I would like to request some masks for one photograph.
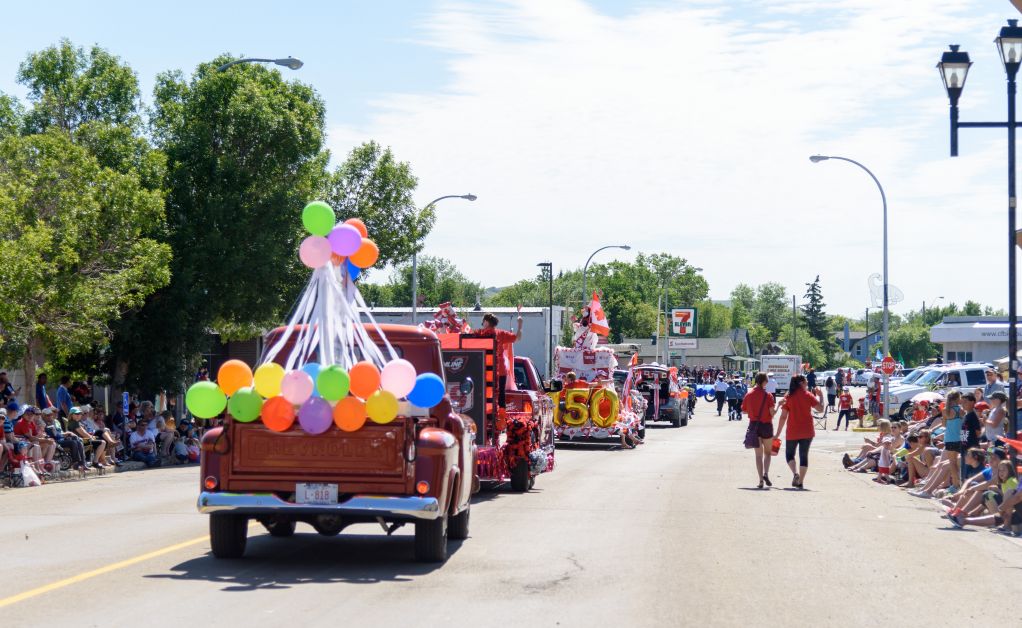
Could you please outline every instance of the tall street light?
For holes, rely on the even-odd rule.
[[[1006,73],[1007,83],[1007,122],[958,122],[958,104],[971,64],[968,53],[960,51],[958,45],[951,45],[949,51],[943,53],[940,61],[937,65],[949,99],[950,109],[950,153],[952,157],[958,155],[958,128],[1003,128],[1007,130],[1008,192],[1008,296],[1009,422],[1010,434],[1016,434],[1018,429],[1017,416],[1018,394],[1017,390],[1018,352],[1016,309],[1016,175],[1015,171],[1016,141],[1016,79],[1022,60],[1022,29],[1018,25],[1018,20],[1012,19],[1000,31],[998,37],[994,40]]]
[[[583,304],[585,304],[588,297],[587,284],[587,269],[591,261],[596,254],[604,250],[614,248],[626,250],[626,251],[632,248],[628,245],[609,245],[600,248],[593,252],[589,257],[583,268]]]
[[[847,162],[855,165],[862,169],[873,179],[881,195],[883,206],[883,346],[884,357],[889,356],[889,285],[888,262],[888,216],[886,196],[883,187],[875,175],[864,165],[852,159],[839,156],[832,156],[814,155],[809,158],[814,163],[833,159]],[[883,412],[888,416],[890,415],[889,398],[889,375],[883,374]]]
[[[926,301],[924,300],[922,304],[922,317],[925,325],[926,305]],[[936,302],[944,299],[944,296],[939,296],[931,300],[930,303],[931,309]]]
[[[411,284],[412,296],[412,325],[417,325],[417,298],[418,294],[417,269],[417,253],[413,251],[412,260],[412,271]],[[423,209],[424,212],[437,203],[442,200],[453,198],[458,198],[470,201],[475,201],[478,197],[470,193],[462,195],[445,195],[437,198],[426,205]]]
[[[292,70],[296,70],[300,68],[304,65],[302,61],[290,56],[286,58],[276,59],[254,58],[247,58],[231,61],[218,67],[216,71],[222,71],[234,65],[249,63],[271,63],[288,68]]]
[[[553,285],[552,262],[541,262],[536,266],[544,268],[547,275],[549,292],[548,297],[548,322],[549,326],[548,335],[548,347],[549,351],[547,367],[547,374],[548,380],[552,379],[553,357],[554,342],[553,337],[553,318],[552,314],[553,300]]]

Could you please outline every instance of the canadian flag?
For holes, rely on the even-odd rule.
[[[594,292],[589,306],[590,316],[590,324],[589,328],[591,332],[604,337],[609,336],[610,330],[609,324],[603,309],[600,303],[598,294]]]

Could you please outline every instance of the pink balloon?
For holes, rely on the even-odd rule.
[[[306,402],[312,395],[314,388],[314,383],[311,377],[306,372],[299,370],[293,370],[285,374],[281,382],[281,395],[294,405],[300,405]]]
[[[381,371],[381,387],[398,398],[406,397],[415,387],[417,374],[415,368],[409,361],[402,359],[398,359],[387,363]]]
[[[325,237],[312,235],[305,238],[300,245],[299,256],[303,264],[311,268],[318,268],[324,265],[330,261],[332,250],[329,240]]]
[[[298,414],[299,423],[304,431],[310,434],[323,434],[333,423],[332,408],[328,402],[321,398],[314,397],[307,400],[301,407]]]
[[[343,224],[334,228],[327,237],[331,246],[333,253],[342,256],[347,256],[351,255],[357,251],[361,245],[362,237],[357,228],[347,224]]]

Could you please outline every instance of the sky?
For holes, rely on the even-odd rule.
[[[376,140],[410,163],[420,182],[415,197],[422,205],[441,195],[474,193],[478,201],[443,200],[423,254],[450,258],[471,280],[498,287],[535,274],[537,262],[552,261],[556,270],[581,267],[596,248],[627,243],[632,251],[606,250],[592,261],[631,260],[638,251],[672,253],[703,269],[713,299],[726,299],[736,283],[779,282],[800,295],[819,274],[829,312],[857,316],[872,304],[869,276],[882,272],[883,215],[880,194],[868,174],[849,163],[832,160],[812,165],[807,156],[818,153],[851,157],[869,167],[883,184],[888,203],[890,284],[905,296],[891,311],[904,313],[943,297],[945,303],[973,300],[1002,309],[1007,305],[1006,143],[1003,130],[963,129],[959,157],[949,158],[947,98],[934,65],[949,43],[961,44],[974,61],[960,104],[962,121],[1005,119],[1004,72],[992,41],[1006,18],[1021,17],[1008,0],[781,0],[596,1],[570,0],[201,3],[185,0],[173,3],[49,2],[44,20],[31,2],[5,6],[5,34],[0,40],[0,91],[24,96],[14,77],[26,55],[66,37],[79,45],[99,44],[119,56],[137,71],[148,101],[156,73],[173,68],[189,72],[200,62],[221,53],[301,58],[306,66],[285,76],[313,85],[327,103],[328,145],[336,162],[361,141]]]

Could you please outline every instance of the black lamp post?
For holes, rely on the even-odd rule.
[[[1009,427],[1012,437],[1017,431],[1017,353],[1018,349],[1016,311],[1016,177],[1015,173],[1016,141],[1016,79],[1022,60],[1022,27],[1018,27],[1018,20],[1012,19],[1002,28],[995,40],[1007,76],[1007,122],[958,122],[958,104],[971,64],[968,53],[959,51],[959,45],[951,45],[949,51],[944,52],[937,66],[949,98],[950,108],[950,140],[951,156],[958,156],[958,128],[1007,128],[1008,146],[1008,297]]]
[[[541,262],[536,266],[544,268],[547,275],[549,295],[548,296],[548,347],[549,351],[547,369],[548,380],[552,379],[554,339],[553,338],[553,287],[552,262]]]

